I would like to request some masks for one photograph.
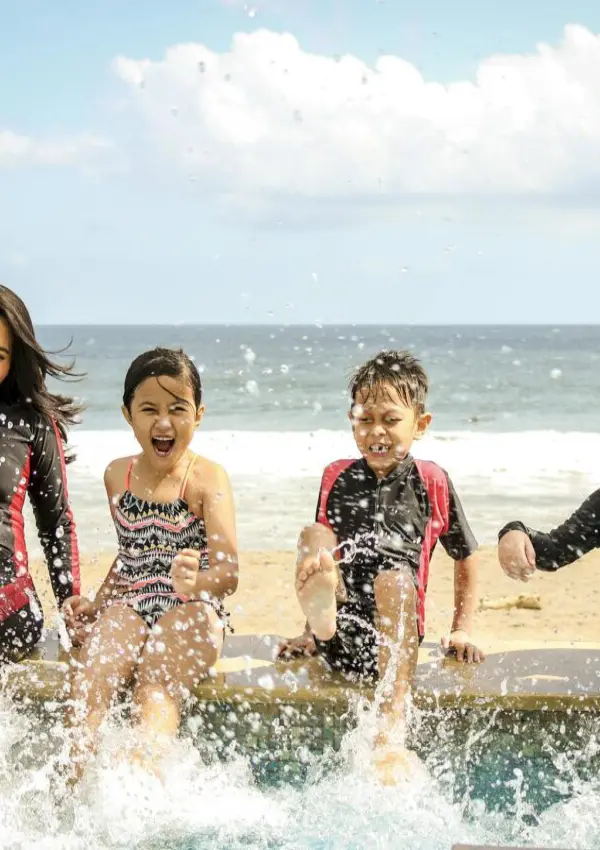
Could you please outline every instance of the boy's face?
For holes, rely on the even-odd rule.
[[[431,421],[431,416],[428,412],[418,416],[413,406],[407,406],[392,385],[384,384],[376,392],[359,390],[350,412],[353,433],[357,446],[369,465],[378,476],[384,477],[391,472],[408,453],[413,441],[424,434]]]

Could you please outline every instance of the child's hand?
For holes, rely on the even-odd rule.
[[[63,604],[61,610],[64,617],[70,639],[74,646],[80,646],[90,632],[93,624],[98,617],[99,611],[95,604],[85,596],[71,596]]]
[[[277,654],[277,658],[284,659],[289,659],[299,655],[308,656],[316,655],[316,647],[313,635],[305,633],[294,638],[288,639],[279,644]]]
[[[198,574],[200,566],[201,553],[199,551],[190,549],[184,549],[177,554],[173,560],[170,572],[175,592],[182,595],[191,596],[195,593]]]
[[[444,651],[447,656],[454,655],[458,661],[469,663],[479,663],[485,660],[485,654],[473,644],[469,642],[469,635],[463,630],[455,630],[447,637],[442,637],[441,644]]]
[[[525,532],[518,530],[511,530],[501,537],[498,547],[498,557],[500,564],[507,575],[516,580],[527,582],[531,579],[536,570],[536,556],[534,548],[529,537]]]

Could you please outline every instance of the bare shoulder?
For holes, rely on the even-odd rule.
[[[220,464],[197,454],[188,484],[188,492],[195,503],[202,505],[204,502],[220,495],[228,494],[231,489],[229,478],[224,468]]]
[[[104,481],[107,491],[112,494],[122,493],[124,489],[128,471],[133,458],[129,456],[116,459],[110,462],[106,468],[104,474]]]

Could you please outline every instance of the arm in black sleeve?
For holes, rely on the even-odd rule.
[[[31,464],[28,491],[36,522],[39,537],[45,556],[55,597],[60,606],[69,596],[80,593],[79,557],[75,526],[68,498],[65,461],[61,439],[55,425],[41,420],[34,425],[31,448]]]
[[[477,541],[466,518],[463,508],[453,486],[452,482],[446,472],[448,485],[449,507],[449,520],[447,532],[439,537],[442,545],[449,556],[455,561],[462,561],[474,553],[478,547]]]
[[[541,570],[554,571],[575,561],[591,550],[600,546],[600,489],[589,496],[577,510],[562,524],[548,533],[544,533],[530,528],[518,521],[509,523],[499,532],[499,539],[512,530],[524,531],[529,537],[536,553],[536,567]]]

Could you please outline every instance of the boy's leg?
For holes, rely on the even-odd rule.
[[[67,715],[67,722],[70,727],[77,727],[78,731],[71,754],[72,772],[71,782],[77,781],[81,775],[87,758],[94,750],[97,731],[115,697],[132,679],[136,665],[148,636],[148,629],[144,621],[137,613],[127,606],[115,605],[102,613],[94,625],[77,658],[71,661],[71,697]]]
[[[322,641],[330,640],[336,632],[336,615],[337,611],[336,594],[340,577],[338,567],[331,552],[338,543],[335,534],[323,524],[316,523],[302,530],[298,544],[298,554],[296,568],[296,589],[298,600],[313,634]]]
[[[409,572],[384,571],[377,576],[374,583],[375,600],[379,621],[379,629],[382,640],[379,650],[379,674],[385,688],[380,708],[381,720],[377,744],[384,747],[393,742],[398,748],[403,749],[406,698],[410,692],[418,657],[418,635],[416,610],[417,596],[413,579]],[[391,681],[386,680],[391,672]],[[390,662],[394,667],[390,672]]]
[[[163,615],[154,628],[145,646],[137,669],[133,697],[135,716],[142,734],[148,736],[152,750],[157,736],[170,738],[176,736],[180,723],[180,713],[183,700],[207,675],[216,662],[222,649],[224,633],[223,625],[215,609],[201,602],[190,602],[181,605]]]

